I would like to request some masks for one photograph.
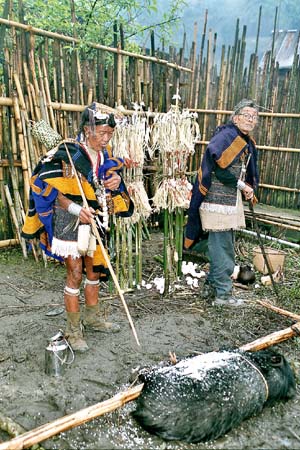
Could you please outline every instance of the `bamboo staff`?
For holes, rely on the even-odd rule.
[[[107,253],[102,242],[102,240],[98,231],[96,224],[92,218],[91,224],[93,232],[97,239],[101,249],[103,255],[108,267],[113,280],[123,305],[134,336],[137,343],[140,346],[136,331],[132,320],[124,297],[117,278],[112,267]],[[64,144],[66,152],[75,175],[83,202],[85,208],[90,209],[84,192],[76,169],[73,161],[69,151],[66,144]]]

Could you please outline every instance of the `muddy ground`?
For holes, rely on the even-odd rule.
[[[121,332],[113,335],[90,333],[86,335],[90,350],[84,354],[76,354],[74,362],[66,368],[62,377],[55,377],[45,374],[45,349],[50,338],[65,327],[65,317],[62,311],[65,268],[61,265],[48,262],[46,269],[42,262],[36,263],[31,255],[26,261],[18,249],[0,251],[0,343],[0,396],[1,414],[12,419],[28,430],[107,399],[128,388],[131,371],[139,365],[150,365],[166,359],[170,351],[181,357],[196,352],[208,352],[227,346],[237,347],[273,332],[291,326],[295,321],[268,310],[255,303],[256,299],[267,299],[288,310],[300,315],[300,259],[295,250],[288,249],[285,264],[285,280],[279,287],[280,301],[276,300],[272,288],[259,286],[246,290],[236,287],[236,294],[247,300],[247,304],[241,308],[215,307],[200,299],[199,288],[190,288],[184,277],[177,284],[176,290],[167,298],[161,296],[154,286],[150,289],[143,288],[124,295],[141,344],[137,346],[119,298],[109,292],[108,285],[103,290],[104,305],[107,316],[121,325]],[[42,442],[44,449],[92,449],[96,450],[121,449],[280,449],[300,449],[300,391],[298,386],[297,397],[286,403],[280,403],[271,408],[265,408],[260,415],[249,419],[223,437],[213,442],[197,444],[188,444],[180,442],[166,442],[143,431],[131,418],[130,413],[134,408],[134,400],[120,409]],[[150,284],[156,276],[162,276],[162,267],[152,258],[162,250],[162,238],[159,233],[151,234],[151,240],[144,242],[144,258],[143,279]],[[300,338],[294,338],[275,346],[284,354],[294,367],[299,385],[300,381]],[[251,261],[252,243],[239,237],[237,241],[237,262]],[[0,441],[10,438],[5,432],[0,431]],[[199,259],[199,268],[207,270],[207,265]]]

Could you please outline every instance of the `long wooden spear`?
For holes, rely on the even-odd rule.
[[[140,345],[134,325],[132,320],[124,297],[117,278],[115,274],[109,258],[103,243],[96,224],[92,218],[91,224],[93,232],[97,239],[101,249],[103,255],[106,262],[115,285],[123,305],[127,315],[128,320],[132,329],[133,334],[138,345]],[[83,202],[85,208],[89,209],[89,206],[75,166],[69,151],[65,142],[64,143],[65,149],[76,178],[80,192]]]

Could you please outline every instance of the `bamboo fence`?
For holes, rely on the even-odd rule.
[[[298,141],[300,110],[300,96],[299,55],[295,52],[293,64],[290,70],[282,74],[274,56],[274,41],[261,64],[258,58],[260,19],[259,14],[255,51],[251,55],[247,66],[245,55],[247,30],[237,19],[233,44],[227,47],[222,45],[220,64],[216,60],[217,34],[207,28],[208,11],[206,10],[199,50],[196,44],[198,29],[195,24],[193,44],[188,55],[185,36],[180,49],[157,50],[153,33],[149,52],[133,53],[124,50],[123,30],[115,28],[115,36],[120,35],[113,48],[96,43],[85,43],[84,50],[77,38],[46,31],[0,17],[0,240],[8,242],[14,238],[18,239],[22,218],[22,211],[27,209],[30,177],[35,166],[46,150],[31,136],[31,121],[44,119],[65,138],[73,137],[78,127],[80,112],[93,100],[115,107],[121,105],[130,118],[136,113],[135,106],[140,106],[139,114],[147,118],[150,128],[156,115],[170,111],[175,98],[179,108],[197,112],[201,136],[195,144],[195,152],[191,154],[187,163],[186,172],[191,181],[199,166],[204,149],[216,127],[227,120],[234,105],[242,98],[253,98],[261,107],[260,120],[255,137],[259,149],[260,183],[258,196],[261,203],[296,210],[300,205],[299,173],[300,169],[300,150]],[[138,174],[139,180],[145,183],[149,198],[155,193],[154,175],[161,162],[159,158],[145,161]],[[145,221],[126,228],[128,245],[140,247],[143,236],[148,233]],[[134,262],[130,261],[136,268],[134,277],[141,278],[141,256]],[[124,235],[123,225],[116,224],[120,240]],[[120,267],[124,267],[122,251],[119,255]],[[178,214],[178,221],[182,221],[182,209]],[[22,244],[23,254],[27,248]]]

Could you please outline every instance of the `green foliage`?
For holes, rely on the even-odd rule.
[[[26,0],[23,4],[23,17],[14,16],[12,20],[20,20],[38,28],[71,36],[77,37],[84,42],[92,42],[104,45],[113,45],[114,41],[113,27],[115,23],[124,28],[126,49],[133,44],[127,40],[134,35],[141,42],[145,33],[152,29],[158,29],[160,34],[166,38],[170,33],[170,26],[180,19],[178,15],[178,9],[184,5],[185,0],[172,0],[166,9],[162,12],[158,12],[157,0],[111,0],[103,3],[96,0],[89,0],[85,2],[78,0],[40,0]],[[12,0],[14,15],[19,11],[21,1]],[[5,0],[0,0],[0,11],[2,11]],[[151,17],[160,17],[157,21],[151,22]],[[120,41],[119,33],[116,40]]]

